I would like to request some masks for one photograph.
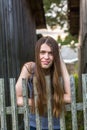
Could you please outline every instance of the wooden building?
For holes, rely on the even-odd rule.
[[[28,61],[33,60],[34,60],[34,46],[37,38],[36,35],[36,29],[41,28],[45,28],[46,26],[44,12],[43,5],[43,1],[41,0],[37,1],[39,0],[10,0],[8,1],[4,0],[0,0],[0,77],[5,77],[3,78],[7,79],[11,77],[17,77],[23,64]]]
[[[0,63],[1,61],[0,68],[0,75],[2,78],[2,75],[6,75],[6,77],[17,77],[17,76],[19,73],[20,69],[25,62],[32,60],[34,60],[34,45],[36,41],[36,29],[39,28],[44,28],[46,27],[45,20],[43,5],[43,1],[41,0],[37,1],[39,0],[10,0],[8,1],[4,0],[0,0]]]
[[[39,0],[39,3],[38,0],[0,0],[0,78],[4,78],[6,98],[6,104],[7,106],[10,105],[10,101],[9,92],[10,94],[9,85],[9,78],[15,78],[17,79],[18,77],[23,64],[28,61],[34,60],[34,51],[35,43],[37,39],[36,33],[36,29],[45,28],[46,28],[45,18],[43,4],[43,0]],[[10,124],[8,127],[9,130],[11,130]],[[9,119],[8,120],[9,122]]]

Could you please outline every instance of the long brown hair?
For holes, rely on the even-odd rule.
[[[53,96],[53,115],[57,117],[62,112],[64,104],[63,97],[64,95],[63,88],[60,83],[59,77],[61,77],[61,70],[60,63],[59,48],[57,42],[51,37],[43,37],[39,39],[36,44],[35,51],[36,69],[35,74],[37,79],[37,83],[36,86],[38,95],[37,104],[39,111],[40,114],[42,115],[44,112],[44,104],[43,102],[47,103],[46,96],[46,88],[45,75],[43,69],[41,68],[39,55],[40,53],[40,49],[41,45],[45,43],[49,46],[51,47],[53,55],[54,58],[53,63],[50,70],[51,78],[52,87],[53,93],[52,92]]]

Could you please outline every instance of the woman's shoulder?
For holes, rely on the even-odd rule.
[[[28,67],[32,66],[31,67],[35,66],[35,62],[31,61],[29,62],[27,62],[23,65],[27,65]]]
[[[34,73],[35,66],[35,62],[31,62],[33,61],[29,62],[26,62],[23,67],[25,67],[30,74]]]

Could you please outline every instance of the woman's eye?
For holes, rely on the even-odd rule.
[[[44,51],[40,51],[40,54],[44,54],[46,52]]]
[[[52,52],[49,52],[50,55],[52,55]]]

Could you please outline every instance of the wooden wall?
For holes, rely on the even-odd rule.
[[[6,97],[5,95],[6,101],[6,106],[10,105],[10,98],[9,82],[9,78],[15,78],[17,79],[18,77],[23,64],[28,61],[34,60],[34,47],[36,40],[36,28],[34,15],[32,13],[31,8],[29,9],[27,8],[25,3],[21,3],[24,1],[20,0],[0,0],[0,78],[2,78],[3,77],[5,81],[5,89]],[[11,130],[10,124],[8,127],[9,130]],[[8,121],[9,123],[9,120]]]
[[[18,0],[10,0],[6,2],[6,0],[1,0],[0,3],[0,38],[0,55],[1,53],[0,59],[2,64],[0,64],[2,69],[0,69],[0,75],[2,75],[4,74],[3,70],[4,71],[6,72],[5,67],[7,70],[7,72],[10,78],[11,77],[17,76],[23,64],[27,61],[34,60],[34,44],[36,40],[36,34],[35,30],[36,30],[35,24],[35,20],[32,14],[31,10],[28,10],[25,5],[24,6],[21,2],[21,0],[17,1]],[[3,68],[4,67],[4,70]]]
[[[34,14],[33,16],[31,10],[27,9],[25,4],[20,2],[22,1],[20,0],[0,0],[0,77],[4,77],[5,81],[6,93],[7,96],[6,97],[7,102],[6,103],[8,106],[9,102],[9,78],[14,78],[15,76],[16,80],[18,77],[23,64],[28,61],[34,60],[34,47],[36,40],[36,27],[35,23]]]
[[[17,76],[20,70],[20,69],[25,62],[33,59],[34,61],[34,44],[36,40],[36,34],[35,32],[36,28],[35,24],[35,20],[32,14],[31,10],[27,9],[26,6],[21,3],[21,0],[10,0],[8,1],[4,0],[0,0],[0,35],[0,55],[1,53],[0,59],[2,64],[0,66],[1,70],[0,68],[0,75],[2,75],[5,73],[2,71],[5,71],[7,76],[7,74],[8,72],[8,76],[11,77]],[[5,69],[7,69],[7,72],[6,71]]]

